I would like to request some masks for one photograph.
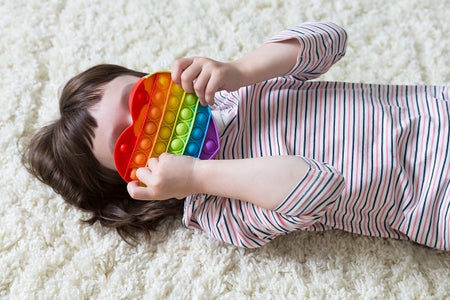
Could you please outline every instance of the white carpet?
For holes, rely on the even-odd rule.
[[[77,72],[97,63],[110,62],[149,72],[169,68],[175,58],[188,55],[206,55],[221,60],[235,59],[285,27],[305,21],[330,20],[342,25],[350,35],[346,57],[320,79],[358,82],[397,83],[450,84],[450,0],[353,1],[347,0],[289,1],[285,0],[171,1],[75,1],[0,0],[0,72],[0,141],[1,145],[0,208],[0,298],[11,299],[326,299],[439,299],[450,298],[450,253],[443,253],[405,242],[354,236],[343,232],[297,233],[281,238],[258,250],[241,250],[212,241],[200,233],[183,228],[179,220],[169,220],[155,233],[153,243],[135,248],[126,245],[114,232],[81,225],[78,220],[87,216],[68,206],[47,187],[34,180],[21,165],[18,153],[18,138],[57,117],[57,91],[62,83]]]

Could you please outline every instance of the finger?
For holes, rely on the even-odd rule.
[[[184,70],[181,75],[181,83],[182,87],[185,91],[189,93],[193,93],[195,91],[194,88],[194,83],[201,72],[201,68],[202,68],[200,64],[192,64]]]
[[[130,181],[127,186],[127,190],[129,194],[133,199],[140,200],[154,200],[151,191],[148,187],[142,187],[138,181]]]
[[[159,159],[160,160],[168,159],[172,157],[174,157],[177,155],[166,152],[164,152],[160,154]]]
[[[200,101],[201,102],[205,100],[205,91],[208,85],[211,78],[211,74],[208,72],[201,72],[196,80],[194,84],[194,89],[196,94]]]
[[[201,99],[199,98],[200,105],[204,106],[208,106],[208,103],[204,100],[206,99]]]
[[[175,61],[174,62],[172,66],[171,76],[173,81],[179,85],[181,85],[181,75],[186,68],[192,64],[193,60],[194,59],[189,57],[187,58],[182,58]]]
[[[214,97],[216,92],[220,90],[220,82],[216,80],[210,80],[208,83],[207,87],[205,89],[205,93],[204,98],[207,105],[214,105],[215,101]]]
[[[159,161],[159,160],[160,159],[156,158],[153,157],[148,160],[147,165],[148,169],[150,169],[150,171],[156,170],[154,169],[156,168]]]
[[[136,177],[143,183],[147,186],[149,186],[151,183],[152,176],[152,172],[150,168],[144,167],[142,168],[138,168],[136,172]]]

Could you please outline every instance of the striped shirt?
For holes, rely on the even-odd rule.
[[[296,37],[301,47],[296,65],[289,74],[231,92],[216,93],[216,109],[227,117],[221,136],[221,148],[217,159],[233,159],[282,155],[296,155],[302,157],[309,166],[307,174],[279,206],[273,210],[267,210],[240,200],[201,194],[192,195],[186,199],[183,220],[185,226],[202,230],[215,239],[243,247],[258,247],[283,234],[298,230],[314,231],[336,229],[372,236],[410,240],[433,248],[450,250],[450,130],[449,87],[427,86],[405,86],[334,82],[306,81],[321,75],[345,54],[346,34],[343,29],[331,23],[307,23],[281,32],[270,41],[280,41]]]

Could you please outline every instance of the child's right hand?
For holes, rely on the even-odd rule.
[[[220,62],[204,57],[190,57],[176,60],[173,64],[172,69],[172,80],[176,83],[182,86],[185,91],[189,93],[195,92],[198,96],[199,100],[202,105],[214,105],[214,94],[221,90],[233,91],[238,89],[242,86],[243,78],[242,80],[243,75],[237,64]]]

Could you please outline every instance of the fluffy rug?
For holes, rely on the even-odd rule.
[[[72,1],[2,0],[0,4],[1,43],[0,48],[1,94],[0,117],[1,168],[0,187],[0,298],[13,299],[295,299],[303,298],[374,299],[441,299],[450,297],[450,254],[428,249],[408,242],[356,236],[338,231],[319,233],[300,232],[279,238],[265,247],[255,250],[242,250],[210,240],[201,233],[185,229],[177,218],[168,220],[154,233],[152,243],[132,247],[121,241],[116,233],[96,226],[86,227],[80,223],[87,215],[65,204],[59,196],[30,176],[20,164],[20,145],[27,141],[30,131],[57,117],[57,95],[59,87],[74,74],[94,64],[110,62],[149,72],[169,68],[175,58],[191,55],[204,55],[220,60],[231,60],[249,51],[280,30],[297,23],[315,20],[331,20],[346,28],[349,35],[347,56],[320,79],[327,80],[383,83],[450,84],[450,43],[449,0],[362,1],[339,0],[291,1],[286,0],[168,1],[125,0],[121,1]]]

